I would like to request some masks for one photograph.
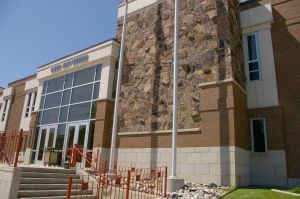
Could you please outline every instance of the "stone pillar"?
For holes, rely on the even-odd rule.
[[[20,168],[14,168],[8,167],[6,168],[4,167],[0,169],[0,177],[1,175],[0,182],[1,186],[0,187],[1,199],[16,199],[19,188],[20,180]]]

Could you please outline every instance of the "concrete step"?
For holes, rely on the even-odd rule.
[[[50,196],[48,197],[23,197],[18,199],[66,199],[66,197],[64,196]],[[96,196],[94,195],[81,195],[80,197],[78,196],[72,196],[69,198],[74,199],[82,198],[87,199],[96,199]]]
[[[42,168],[36,167],[20,167],[20,170],[23,172],[30,172],[47,173],[57,173],[72,174],[76,174],[76,170],[74,169],[55,168],[44,168],[40,167]]]
[[[20,184],[68,184],[68,178],[23,178],[23,176],[20,180]],[[80,183],[80,179],[73,179],[72,183],[78,183],[76,184]]]
[[[80,176],[75,174],[61,173],[46,173],[42,172],[44,173],[34,172],[22,172],[21,175],[21,177],[28,178],[69,178],[67,177],[72,176],[74,180],[75,179],[79,179],[80,177]]]
[[[58,196],[66,196],[67,190],[37,190],[39,191],[33,190],[29,190],[31,191],[19,191],[18,193],[18,197],[41,197]],[[92,195],[93,191],[91,190],[86,190],[82,191],[78,190],[72,190],[71,195],[75,195],[73,196],[80,195]]]
[[[20,184],[19,187],[20,192],[22,190],[66,190],[68,188],[68,184]],[[81,185],[79,184],[73,184],[72,187],[72,189],[75,189]]]

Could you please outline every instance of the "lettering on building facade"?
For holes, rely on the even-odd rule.
[[[54,73],[60,72],[62,69],[71,68],[69,67],[74,67],[80,64],[88,61],[89,57],[88,55],[82,55],[80,56],[79,56],[72,58],[61,64],[58,64],[51,67],[51,72]]]

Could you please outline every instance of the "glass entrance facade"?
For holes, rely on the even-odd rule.
[[[98,99],[101,79],[101,65],[97,65],[78,71],[70,73],[54,79],[48,80],[43,83],[43,88],[40,105],[40,113],[38,133],[42,135],[41,131],[47,127],[55,125],[57,128],[57,132],[55,138],[55,150],[62,152],[62,157],[69,143],[67,136],[70,138],[73,129],[78,124],[78,137],[76,141],[84,146],[85,149],[90,150],[93,148],[93,143],[96,107],[96,100]],[[35,139],[34,152],[43,153],[36,147],[40,146],[42,139]],[[74,137],[75,135],[75,128],[74,130]],[[72,126],[71,124],[77,124]]]

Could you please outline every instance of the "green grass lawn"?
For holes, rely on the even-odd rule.
[[[296,187],[294,188],[286,190],[293,193],[295,193],[300,194],[300,187]]]
[[[236,190],[235,190],[223,198],[224,199],[300,199],[300,197],[283,194],[271,191],[270,189],[256,188],[240,188]]]

